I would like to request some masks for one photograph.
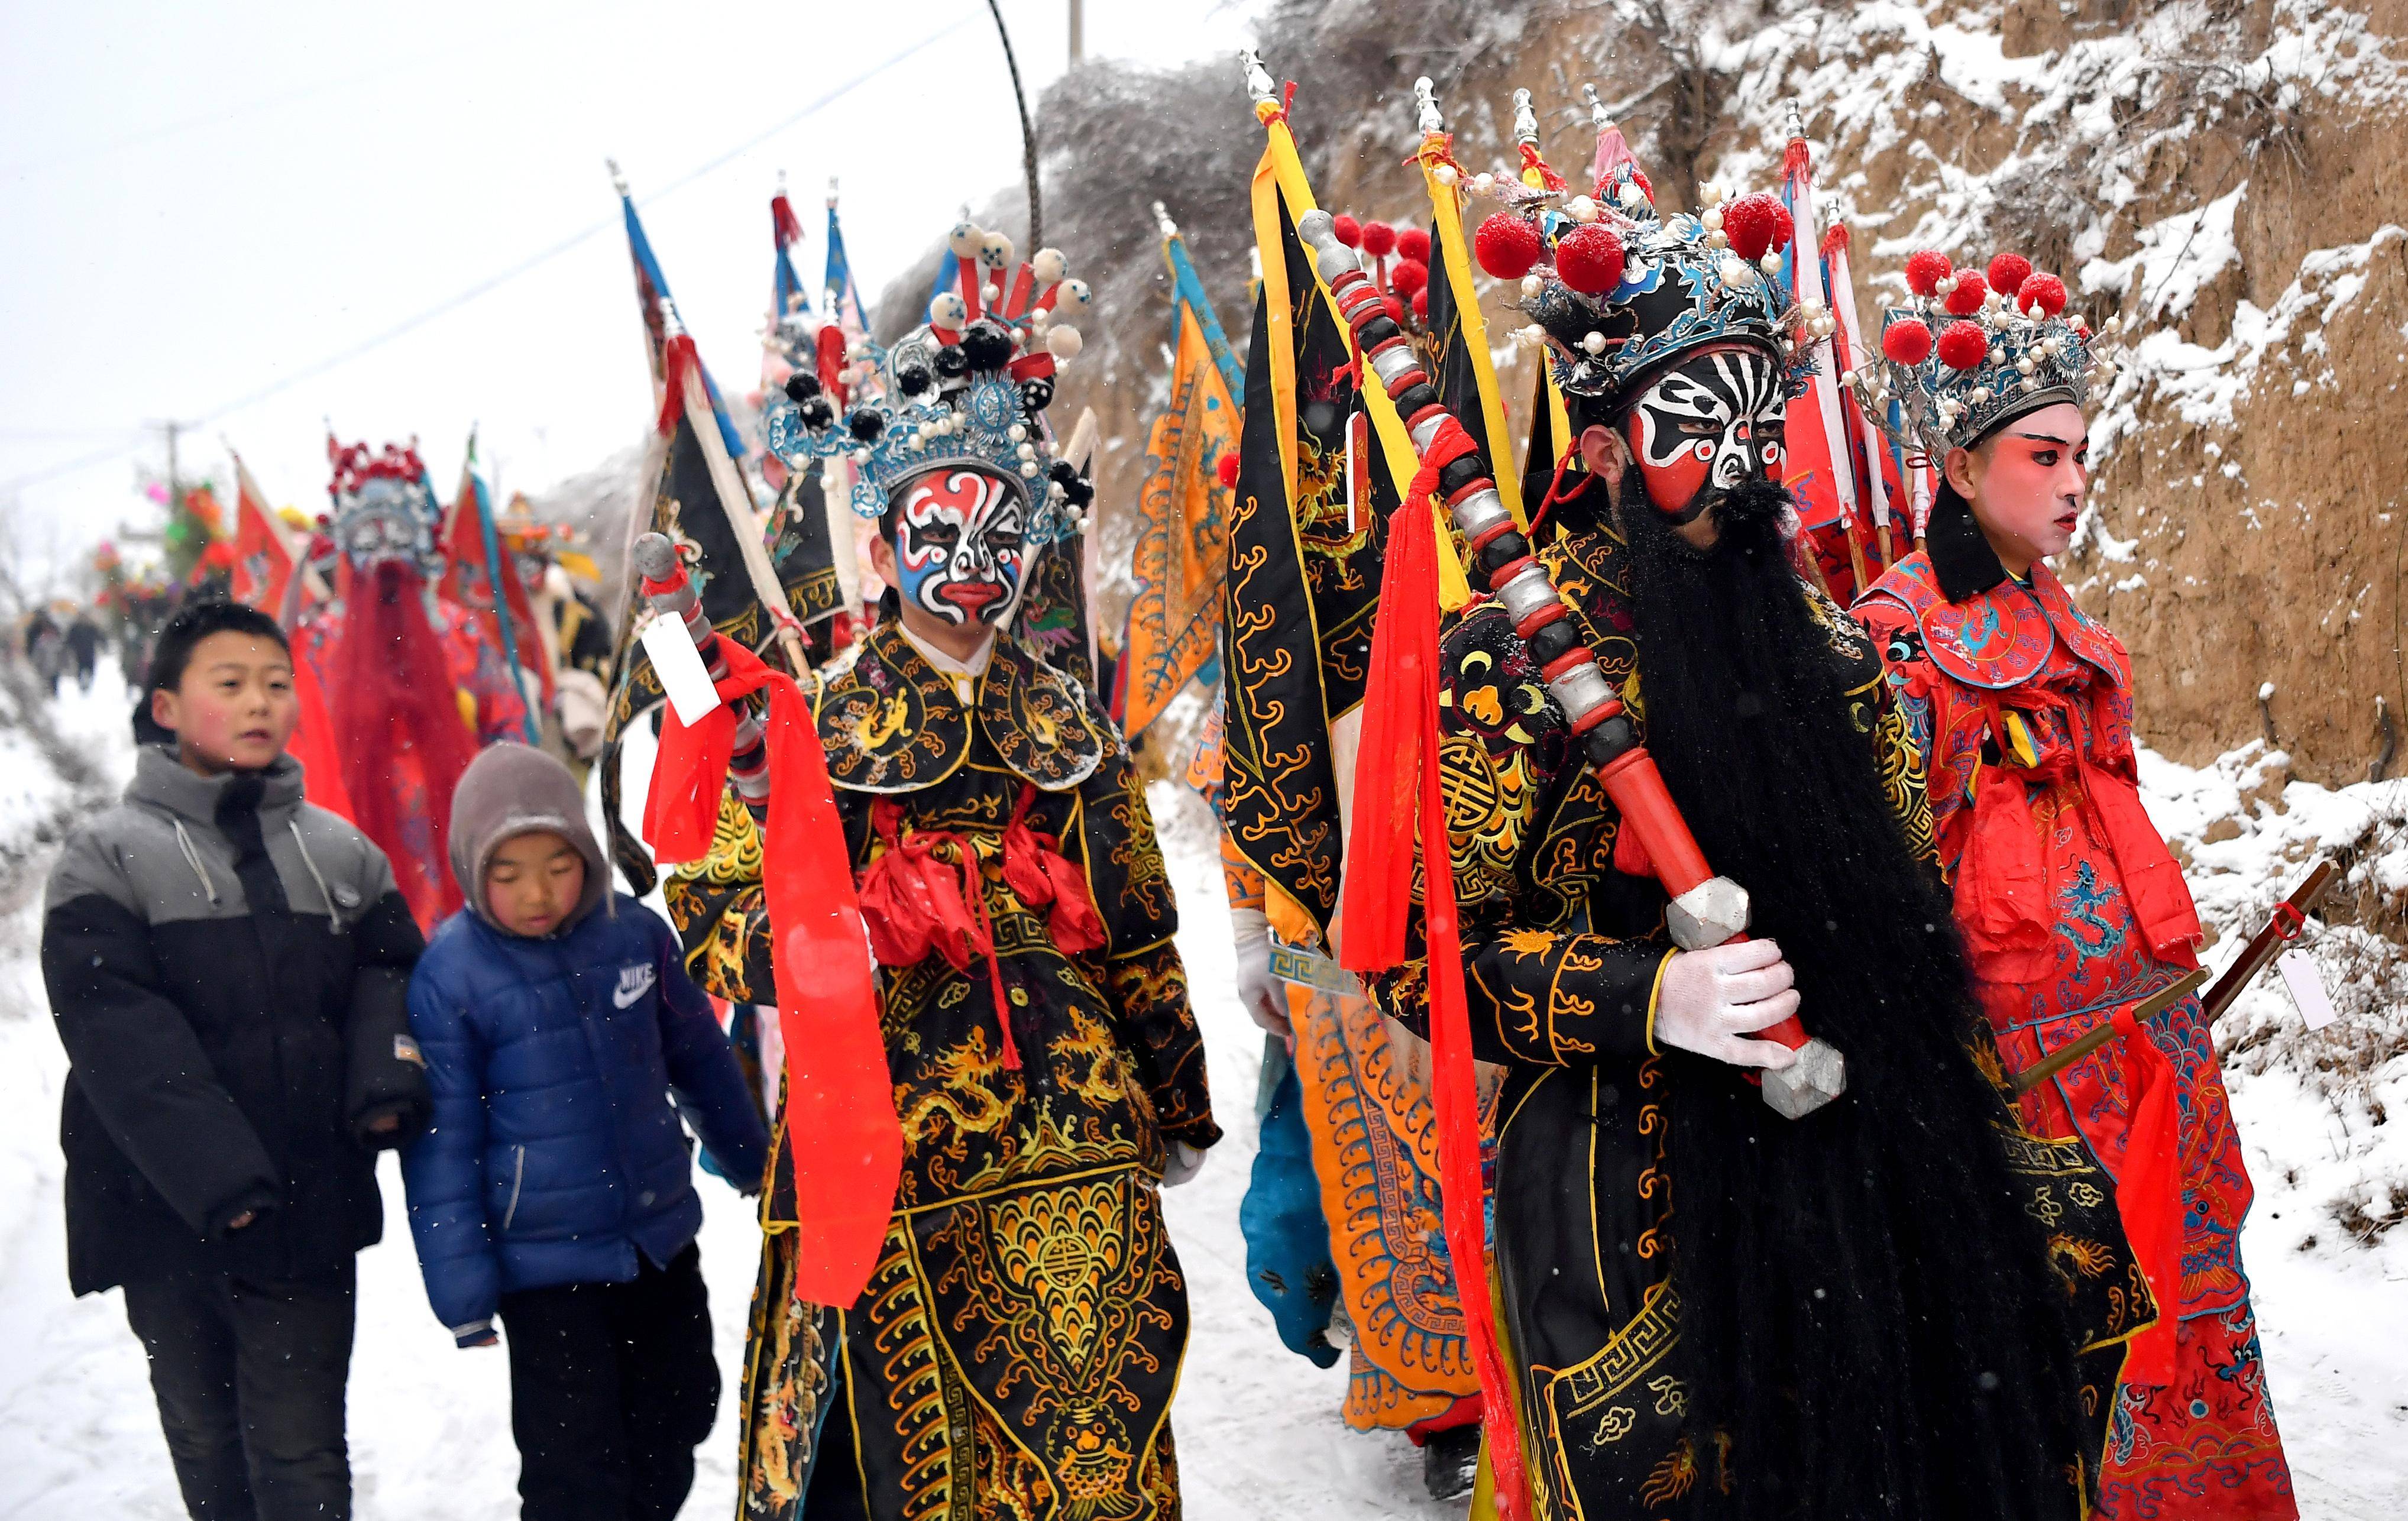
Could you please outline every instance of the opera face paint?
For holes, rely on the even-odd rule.
[[[1734,348],[1699,352],[1663,375],[1631,406],[1625,422],[1626,438],[1654,506],[1681,524],[1696,518],[1716,495],[1755,477],[1782,479],[1785,403],[1782,373],[1773,360],[1757,350]]]
[[[1015,481],[972,468],[953,468],[934,472],[908,483],[894,544],[902,597],[929,614],[952,624],[1002,625],[1012,615],[1025,576],[1027,497]]]
[[[2009,569],[2026,575],[2032,561],[2061,552],[2071,545],[2087,488],[2087,427],[2079,407],[2060,402],[2018,418],[1997,429],[1981,451],[1970,452],[1961,467],[1971,478],[1970,498],[1976,519]]]

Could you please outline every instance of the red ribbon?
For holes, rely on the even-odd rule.
[[[685,379],[688,372],[696,368],[700,362],[695,342],[689,335],[681,333],[666,341],[663,356],[664,390],[661,409],[656,423],[657,432],[664,437],[671,436],[685,408]]]
[[[695,726],[684,725],[672,708],[665,717],[645,811],[644,833],[662,867],[704,859],[710,847],[733,743],[736,698],[767,687],[770,795],[765,843],[765,891],[786,1071],[785,1120],[798,1202],[795,1292],[810,1302],[848,1307],[862,1296],[885,1238],[900,1173],[903,1140],[880,1027],[877,991],[845,840],[809,702],[795,682],[732,639],[718,641],[730,674],[715,686],[723,703]]]
[[[1104,948],[1107,937],[1083,871],[1060,853],[1055,837],[1033,829],[1025,822],[1037,789],[1024,782],[1010,821],[1003,836],[1003,879],[1022,903],[1032,909],[1050,906],[1047,927],[1055,946],[1066,955],[1079,955]]]
[[[1562,177],[1546,165],[1535,145],[1528,143],[1522,143],[1518,146],[1525,177],[1533,170],[1539,176],[1541,187],[1548,191],[1561,193],[1569,188]]]
[[[981,860],[973,844],[960,834],[940,830],[918,830],[902,835],[900,806],[882,797],[872,806],[873,825],[885,848],[862,873],[859,895],[873,954],[880,964],[893,969],[914,965],[934,951],[957,970],[966,970],[975,955],[986,958],[1004,1069],[1018,1071],[1022,1067],[981,881]],[[938,845],[951,844],[955,861],[950,866],[936,854]]]
[[[1445,422],[1391,521],[1355,781],[1355,809],[1343,889],[1342,966],[1358,972],[1383,971],[1403,962],[1417,816],[1430,826],[1421,831],[1433,1101],[1438,1129],[1443,1227],[1483,1392],[1483,1420],[1500,1517],[1520,1521],[1529,1514],[1510,1381],[1490,1300],[1476,1080],[1440,768],[1438,562],[1430,495],[1442,465],[1475,446],[1451,418]]]
[[[817,374],[825,394],[840,407],[846,399],[846,389],[838,378],[846,362],[847,340],[838,323],[831,320],[821,328],[816,340],[814,357]]]
[[[2135,1339],[2123,1373],[2128,1383],[2163,1386],[2172,1383],[2175,1334],[2181,1300],[2181,1259],[2184,1211],[2175,1070],[2148,1030],[2139,1025],[2128,1004],[2112,1017],[2127,1054],[2126,1073],[2130,1110],[2122,1169],[2116,1184],[2118,1207],[2128,1238],[2157,1304],[2157,1323]]]

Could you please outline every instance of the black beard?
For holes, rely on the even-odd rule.
[[[1782,531],[1784,488],[1755,480],[1717,495],[1715,548],[1694,551],[1650,505],[1633,470],[1621,491],[1647,743],[1712,866],[1752,893],[1755,935],[1775,940],[1797,974],[1802,1024],[1845,1054],[1846,1097],[1799,1122],[1776,1115],[1737,1068],[1678,1051],[1668,1053],[1672,1231],[1698,1427],[1729,1438],[1730,1492],[1698,1485],[1701,1514],[1750,1518],[2071,1518],[2078,1505],[2068,1476],[2081,1460],[2080,1386],[2065,1299],[1990,1125],[2003,1108],[1967,1051],[1980,1017],[1942,886],[1908,850],[1877,769],[1867,699],[1848,696],[1845,667],[1813,613]]]

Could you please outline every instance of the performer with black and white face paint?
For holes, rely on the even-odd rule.
[[[1707,217],[1661,218],[1626,151],[1590,199],[1506,183],[1473,248],[1492,277],[1519,282],[1570,416],[1555,488],[1519,528],[1486,482],[1493,464],[1435,422],[1436,395],[1390,338],[1394,323],[1341,287],[1357,344],[1407,418],[1471,557],[1472,603],[1440,627],[1438,750],[1473,1055],[1507,1069],[1496,1108],[1493,1246],[1533,1514],[1555,1517],[2076,1518],[2096,1472],[2121,1342],[2146,1320],[2105,1176],[2077,1141],[2051,1147],[2016,1127],[1936,873],[1922,768],[1870,640],[1803,575],[1784,460],[1784,419],[1806,326],[1767,271],[1791,236],[1773,196],[1717,197]],[[1418,915],[1405,963],[1380,985],[1390,1010],[1413,1025],[1453,993],[1432,970]],[[1671,819],[1738,903],[1664,887],[1686,868],[1638,847]],[[1629,761],[1651,756],[1661,778],[1634,787]],[[1357,798],[1393,788],[1367,761]]]
[[[1713,493],[1727,492],[1752,478],[1781,479],[1786,392],[1782,366],[1753,347],[1721,347],[1703,351],[1665,373],[1629,407],[1621,432],[1626,449],[1641,468],[1649,501],[1681,524],[1692,521],[1714,500]]]

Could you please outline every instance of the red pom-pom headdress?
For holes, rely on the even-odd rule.
[[[1945,254],[1922,250],[1905,261],[1908,305],[1885,314],[1878,359],[1842,379],[1856,392],[1870,420],[1916,455],[1935,459],[1952,448],[1971,447],[2010,421],[2052,404],[2087,405],[2092,385],[2113,375],[2113,364],[2098,352],[2099,337],[2079,319],[2063,318],[2069,294],[2061,278],[2034,270],[2025,256],[2005,251],[1989,260],[1985,272],[1954,267]]]
[[[1710,208],[1699,216],[1661,217],[1636,165],[1624,155],[1599,168],[1597,196],[1570,196],[1559,182],[1539,190],[1516,176],[1480,176],[1471,188],[1506,205],[1480,222],[1471,238],[1474,257],[1488,276],[1522,283],[1522,308],[1535,322],[1522,332],[1542,337],[1557,384],[1569,395],[1611,396],[1697,349],[1737,344],[1764,350],[1800,385],[1806,345],[1828,333],[1827,314],[1801,311],[1778,278],[1784,253],[1798,237],[1792,215],[1777,196],[1713,190]]]

